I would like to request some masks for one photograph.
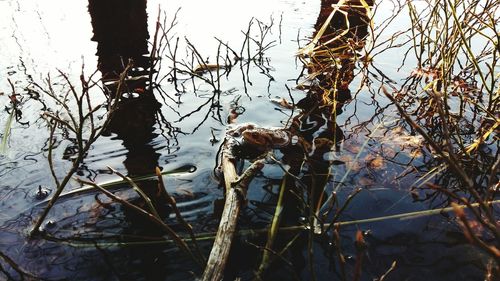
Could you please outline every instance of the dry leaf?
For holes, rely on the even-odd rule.
[[[293,104],[292,104],[285,99],[286,98],[282,98],[280,99],[271,99],[271,102],[283,108],[288,109],[292,109],[294,108]]]
[[[373,169],[379,170],[385,168],[386,166],[384,160],[381,156],[377,155],[374,159],[371,159],[368,163],[369,167]]]
[[[370,186],[375,184],[375,182],[371,179],[366,177],[362,177],[358,180],[358,184],[361,186]]]
[[[350,162],[345,162],[347,168],[354,172],[356,172],[360,170],[361,168],[361,166],[359,162],[357,161],[348,161]]]
[[[423,154],[421,150],[422,149],[416,148],[418,149],[411,150],[409,155],[411,156],[409,157],[415,158],[419,158],[423,156]]]

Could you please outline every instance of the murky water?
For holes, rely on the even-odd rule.
[[[251,63],[241,69],[235,68],[220,78],[220,94],[214,95],[212,87],[199,81],[182,83],[182,92],[168,79],[161,80],[155,91],[156,99],[122,111],[110,130],[94,143],[75,176],[103,183],[118,179],[108,171],[107,165],[129,176],[150,175],[156,165],[164,171],[177,171],[164,177],[168,192],[175,197],[183,217],[193,225],[195,232],[215,232],[218,222],[215,202],[224,196],[214,171],[219,163],[218,154],[229,121],[236,124],[252,122],[264,127],[283,127],[289,119],[301,120],[301,113],[278,105],[272,101],[286,99],[307,104],[306,91],[294,87],[303,67],[294,55],[314,34],[321,1],[202,1],[147,1],[129,1],[135,7],[127,14],[119,12],[115,5],[121,1],[107,1],[108,7],[98,1],[25,1],[3,0],[0,4],[0,87],[2,107],[7,106],[11,92],[10,79],[16,92],[22,95],[22,113],[12,125],[7,150],[0,157],[0,252],[1,278],[21,279],[20,270],[46,280],[192,280],[203,271],[176,248],[161,241],[159,230],[132,211],[115,204],[95,190],[63,196],[51,211],[43,227],[46,231],[44,238],[28,238],[27,234],[47,201],[36,197],[41,186],[54,194],[54,184],[47,164],[49,129],[39,114],[44,110],[42,100],[52,105],[46,96],[36,100],[35,91],[48,86],[48,80],[65,89],[58,69],[78,84],[83,62],[87,76],[98,68],[97,76],[122,68],[113,51],[134,57],[139,67],[152,68],[147,59],[154,36],[159,6],[169,25],[178,7],[177,22],[171,32],[172,38],[181,38],[178,59],[188,61],[185,37],[209,64],[216,63],[219,42],[215,38],[239,51],[245,39],[244,33],[253,17],[252,35],[255,40],[260,40],[259,28],[270,28],[264,42],[273,44],[260,63]],[[343,202],[356,187],[364,188],[338,219],[344,221],[384,216],[427,209],[438,202],[415,203],[409,189],[425,171],[426,155],[419,147],[421,140],[399,129],[393,120],[394,112],[383,112],[386,99],[375,100],[368,89],[357,90],[361,78],[355,77],[348,87],[356,98],[344,106],[336,121],[334,135],[343,135],[344,141],[338,143],[339,149],[327,155],[331,176],[326,184],[330,190],[338,189],[339,202]],[[348,270],[355,267],[356,250],[354,243],[356,229],[367,231],[367,252],[361,280],[372,280],[384,274],[395,260],[398,264],[385,280],[482,280],[484,268],[483,257],[467,244],[456,226],[440,215],[401,221],[391,220],[343,227],[339,232]],[[272,215],[280,180],[284,177],[280,166],[269,164],[250,186],[248,207],[242,215],[241,228],[262,228]],[[264,280],[310,279],[310,268],[306,261],[307,238],[300,238],[287,257],[291,265],[278,262]],[[317,271],[317,280],[335,280],[341,278],[334,242],[316,238],[313,268]],[[242,239],[236,242],[233,258],[229,266],[228,279],[239,276],[246,280],[253,277],[251,271],[259,261],[257,248]],[[56,173],[61,176],[70,168],[75,140],[58,131],[55,136],[54,156]],[[396,81],[398,59],[389,54],[378,65]],[[122,197],[138,203],[138,196],[123,183],[113,188]],[[178,231],[183,231],[169,207],[160,204],[166,220]],[[166,59],[164,65],[156,66],[158,77],[167,74],[170,66]],[[156,184],[154,180],[144,180],[140,186],[154,193]],[[7,126],[9,112],[1,111],[0,124]],[[201,243],[202,252],[209,253],[211,241]],[[380,130],[376,130],[382,117],[390,121]],[[67,191],[82,187],[75,181],[71,181]],[[94,99],[104,102],[105,96],[97,92]],[[265,235],[249,242],[260,245]],[[134,90],[147,89],[146,85],[138,84]],[[382,139],[390,133],[391,140]],[[293,156],[287,151],[276,152]]]

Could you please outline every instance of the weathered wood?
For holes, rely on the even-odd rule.
[[[245,199],[248,186],[255,174],[263,168],[264,164],[264,159],[255,161],[242,175],[239,179],[234,164],[234,158],[231,152],[233,142],[226,140],[222,153],[222,169],[224,177],[226,192],[226,196],[224,208],[218,230],[202,279],[203,281],[222,280],[226,263],[228,258],[236,228],[239,214],[242,203]]]

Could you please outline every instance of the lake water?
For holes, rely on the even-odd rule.
[[[263,53],[263,60],[235,67],[220,78],[220,93],[215,93],[210,85],[199,80],[193,82],[180,72],[178,88],[167,76],[172,66],[167,50],[156,68],[158,87],[153,90],[160,107],[148,106],[122,111],[113,128],[94,143],[75,176],[101,183],[117,180],[117,176],[109,173],[108,166],[131,176],[149,175],[155,166],[174,173],[163,176],[167,190],[176,200],[185,219],[192,224],[196,233],[214,233],[218,223],[217,202],[224,197],[218,178],[218,154],[228,126],[251,122],[263,127],[284,127],[288,120],[303,113],[279,105],[272,101],[306,102],[306,91],[295,86],[304,66],[295,56],[316,32],[315,26],[321,6],[321,1],[228,1],[148,1],[145,11],[138,0],[132,14],[122,14],[116,6],[121,1],[108,1],[111,6],[90,12],[88,1],[26,1],[0,0],[0,82],[1,128],[7,127],[11,93],[10,79],[18,96],[21,114],[12,124],[5,151],[0,157],[0,279],[21,280],[21,271],[46,280],[193,280],[203,271],[175,247],[158,239],[160,231],[133,212],[114,203],[95,190],[62,196],[44,222],[45,236],[31,238],[27,235],[47,201],[36,197],[40,187],[54,193],[54,183],[47,163],[49,131],[46,121],[41,116],[44,102],[55,110],[62,109],[42,93],[41,89],[48,89],[48,76],[57,91],[68,91],[59,70],[78,86],[83,63],[86,76],[108,66],[107,48],[126,48],[117,43],[125,35],[134,47],[151,50],[159,7],[168,27],[178,9],[176,24],[169,33],[173,42],[179,37],[178,61],[191,61],[185,37],[209,64],[216,64],[219,40],[240,52],[249,25],[252,21],[250,36],[258,42],[262,34],[259,28],[270,28],[263,41],[274,45]],[[354,77],[348,86],[354,98],[344,105],[336,120],[344,140],[324,156],[328,165],[327,191],[337,190],[339,202],[343,202],[359,186],[362,190],[339,217],[340,222],[425,210],[441,204],[434,201],[414,202],[410,188],[419,184],[419,177],[427,172],[428,150],[419,148],[422,140],[400,128],[400,119],[383,96],[375,92],[381,80],[362,85],[362,78],[355,69]],[[399,220],[389,220],[340,227],[340,243],[349,277],[355,267],[357,250],[354,243],[356,230],[364,231],[367,245],[361,280],[372,280],[383,275],[396,260],[396,267],[384,280],[483,280],[485,257],[468,244],[455,223],[446,214]],[[317,280],[341,280],[342,271],[339,267],[336,242],[326,236],[313,239],[314,261],[310,267],[307,254],[307,235],[303,234],[285,256],[289,263],[275,263],[263,280],[311,280],[311,267],[315,270]],[[241,228],[264,229],[273,212],[277,199],[277,190],[284,175],[280,165],[269,163],[250,185],[247,205],[240,221]],[[248,281],[259,260],[259,248],[252,245],[265,245],[266,234],[257,237],[236,239],[227,279],[240,276]],[[70,167],[76,140],[63,131],[56,131],[53,156],[56,174],[61,178]],[[411,70],[411,60],[400,70],[401,50],[392,49],[377,58],[372,64],[397,83]],[[374,22],[375,27],[388,17],[391,4],[384,1],[379,6]],[[138,203],[138,196],[123,183],[115,187],[116,194]],[[401,15],[397,22],[384,31],[388,36],[410,23]],[[171,209],[165,207],[166,219],[177,231],[183,232]],[[201,250],[206,256],[211,246],[210,240],[201,242]],[[71,180],[65,191],[78,189],[82,185]],[[95,101],[105,103],[105,97],[95,88]],[[283,246],[293,237],[287,234],[277,243]],[[144,188],[155,189],[155,182],[143,181]],[[223,46],[221,54],[232,54]],[[279,158],[287,152],[275,150]],[[296,217],[296,225],[305,218]],[[99,4],[90,0],[91,8]]]

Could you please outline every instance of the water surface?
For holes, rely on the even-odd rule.
[[[168,79],[160,81],[161,90],[155,89],[156,101],[123,112],[109,131],[92,146],[76,176],[102,183],[118,178],[107,171],[107,165],[130,176],[150,175],[156,165],[164,171],[179,169],[177,173],[163,176],[167,189],[176,199],[181,211],[197,232],[214,232],[217,226],[216,201],[224,196],[216,175],[219,149],[229,123],[240,124],[250,121],[264,127],[282,127],[299,112],[280,107],[271,101],[284,99],[297,102],[306,98],[306,91],[294,87],[303,67],[294,55],[313,36],[320,7],[320,1],[203,1],[148,1],[145,10],[135,9],[130,24],[132,30],[122,40],[123,26],[105,26],[108,15],[90,10],[88,5],[99,5],[94,1],[24,1],[0,0],[0,43],[2,47],[0,71],[0,104],[8,106],[11,92],[9,78],[22,101],[22,115],[12,125],[6,153],[0,156],[0,247],[3,278],[22,279],[14,267],[6,261],[5,255],[27,273],[49,280],[191,280],[202,271],[175,247],[158,242],[159,230],[133,213],[94,191],[63,197],[50,213],[44,226],[48,237],[28,239],[27,234],[45,203],[36,196],[40,186],[54,193],[54,185],[47,163],[49,134],[46,122],[39,115],[44,110],[42,101],[54,106],[46,96],[37,97],[36,91],[47,86],[49,76],[56,89],[66,90],[58,69],[77,84],[84,64],[85,73],[102,76],[105,69],[120,69],[112,51],[127,52],[146,68],[151,67],[147,60],[155,31],[158,8],[170,23],[179,7],[177,22],[170,34],[180,38],[179,57],[188,61],[185,37],[189,40],[209,63],[215,63],[219,43],[214,37],[240,51],[250,20],[253,38],[260,38],[256,20],[272,26],[265,39],[275,45],[265,52],[263,63],[250,63],[243,73],[237,67],[220,79],[220,93],[215,97],[210,85],[196,81],[194,91],[189,82],[181,93]],[[343,201],[357,186],[363,189],[339,219],[346,221],[423,210],[439,204],[435,202],[414,202],[409,189],[425,171],[426,150],[420,152],[421,139],[399,129],[395,112],[383,109],[388,102],[361,85],[359,76],[348,85],[355,98],[344,105],[335,122],[346,140],[338,143],[339,149],[324,156],[336,164],[327,167],[332,175],[327,181],[328,190],[338,189],[339,200]],[[367,231],[367,254],[361,280],[371,280],[384,274],[395,260],[398,266],[385,280],[482,280],[483,257],[468,245],[457,227],[444,217],[433,216],[401,221],[392,220],[346,227],[340,231],[342,245],[348,268],[354,268],[356,252],[354,241],[356,229]],[[271,216],[276,199],[274,192],[283,174],[279,166],[269,164],[250,186],[249,203],[242,216],[241,227],[260,229]],[[340,274],[333,242],[318,238],[314,244],[315,254],[314,265],[318,280],[338,279]],[[306,238],[287,255],[293,266],[293,270],[282,264],[271,268],[266,280],[293,279],[292,271],[303,280],[309,280],[310,268],[306,266]],[[257,249],[242,238],[236,242],[235,252],[228,276],[251,278],[250,266],[258,265]],[[59,131],[55,136],[54,158],[56,173],[61,176],[70,168],[74,140]],[[373,63],[397,82],[400,59],[394,49]],[[116,193],[134,202],[141,201],[126,184],[115,187]],[[164,206],[165,220],[182,232],[169,208]],[[161,78],[172,67],[166,62],[156,69]],[[156,181],[144,181],[141,186],[153,193]],[[0,124],[6,127],[9,113],[1,111]],[[105,96],[97,90],[94,99],[104,102]],[[202,251],[207,254],[211,246],[209,242],[203,242]],[[72,181],[67,191],[81,187],[76,181]],[[385,15],[381,12],[375,20],[381,22]],[[250,261],[239,260],[238,256],[248,256]],[[380,119],[387,123],[378,131]],[[251,241],[262,244],[263,236]],[[145,3],[136,1],[139,8]]]

